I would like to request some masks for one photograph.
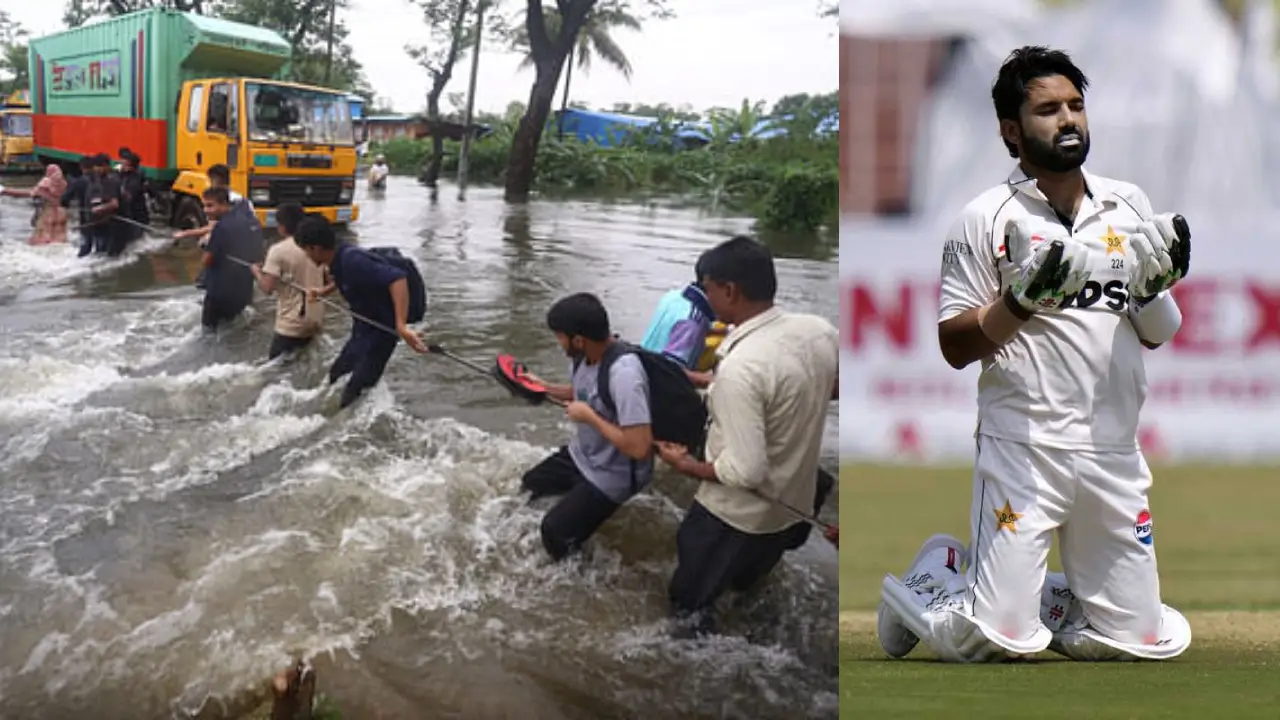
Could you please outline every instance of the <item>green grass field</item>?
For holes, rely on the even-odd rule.
[[[1192,626],[1193,646],[1178,659],[1163,663],[1077,663],[1048,652],[1027,663],[962,666],[939,663],[923,643],[904,660],[889,660],[875,638],[875,610],[884,573],[901,576],[925,537],[943,531],[967,541],[970,470],[845,465],[840,472],[840,521],[844,531],[840,559],[840,713],[842,718],[951,718],[1065,720],[1280,718],[1280,524],[1269,516],[1280,504],[1280,468],[1156,468],[1151,501],[1164,602],[1184,612]],[[1049,563],[1058,569],[1056,551]]]

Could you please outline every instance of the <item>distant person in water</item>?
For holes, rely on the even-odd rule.
[[[386,163],[385,155],[379,154],[376,158],[374,164],[369,168],[368,175],[368,181],[370,189],[379,190],[385,190],[388,176],[389,176],[389,168]]]
[[[48,164],[45,175],[34,188],[30,190],[0,187],[0,195],[29,198],[36,204],[37,208],[33,224],[34,231],[28,242],[32,245],[40,245],[67,241],[67,212],[61,204],[61,198],[67,187],[67,183],[59,166],[55,164]]]
[[[83,156],[79,163],[81,171],[79,175],[72,178],[63,192],[58,204],[65,209],[69,208],[72,202],[77,203],[79,230],[81,241],[78,257],[83,257],[91,253],[94,247],[94,237],[89,210],[88,191],[96,159],[91,156]]]
[[[119,176],[112,170],[110,158],[103,152],[94,156],[93,172],[90,174],[86,194],[88,201],[91,232],[95,252],[105,254],[112,257],[118,256],[123,250],[123,245],[117,242],[117,226],[121,224],[116,218],[121,208],[121,189]]]
[[[122,147],[117,154],[121,159],[121,168],[119,173],[121,185],[121,205],[120,218],[128,220],[116,228],[116,240],[126,246],[141,238],[145,232],[144,227],[150,225],[150,212],[148,206],[146,181],[141,168],[142,159],[128,147]]]

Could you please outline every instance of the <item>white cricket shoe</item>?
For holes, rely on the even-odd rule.
[[[960,574],[967,560],[966,546],[955,537],[943,533],[929,537],[918,552],[901,581],[903,585],[921,595],[931,595],[945,587],[947,581]],[[904,625],[897,613],[881,601],[877,614],[877,635],[882,648],[891,658],[905,657],[919,643],[919,638]]]

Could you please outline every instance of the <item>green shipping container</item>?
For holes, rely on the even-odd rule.
[[[114,157],[120,147],[128,147],[141,156],[145,174],[171,181],[175,176],[175,130],[181,86],[186,81],[215,77],[281,79],[288,69],[291,47],[279,34],[264,28],[156,7],[30,41],[29,52],[36,155],[69,160],[102,152]]]

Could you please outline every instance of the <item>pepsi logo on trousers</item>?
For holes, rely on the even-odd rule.
[[[1153,524],[1151,516],[1148,510],[1144,509],[1138,515],[1134,527],[1135,535],[1138,541],[1146,545],[1153,545]]]

